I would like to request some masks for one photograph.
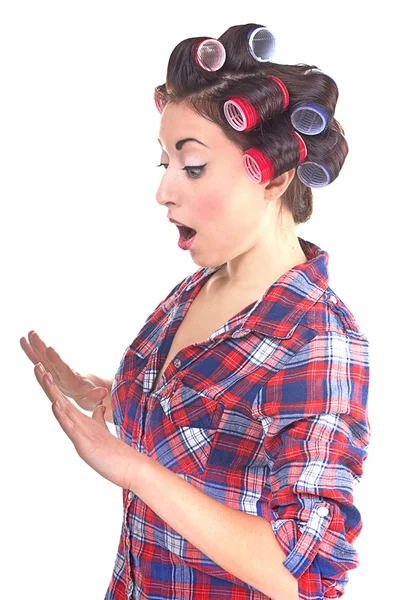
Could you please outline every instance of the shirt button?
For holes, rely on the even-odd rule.
[[[181,362],[180,359],[175,359],[174,361],[174,365],[177,369],[178,368],[181,366]]]
[[[320,517],[324,517],[328,515],[329,513],[329,509],[327,507],[323,506],[319,507],[318,506],[317,512]]]
[[[330,296],[330,301],[335,304],[337,304],[338,301],[337,298],[333,295]]]
[[[128,494],[128,499],[131,500],[133,496],[133,492],[131,490]]]
[[[130,595],[133,589],[133,582],[131,579],[128,584],[127,592],[129,596]]]

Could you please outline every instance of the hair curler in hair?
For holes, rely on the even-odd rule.
[[[286,109],[288,107],[289,103],[289,93],[287,88],[281,79],[277,78],[276,76],[270,75],[268,79],[272,79],[277,84],[281,91],[284,99],[283,108],[282,106],[282,111]]]
[[[226,56],[226,52],[222,43],[218,40],[214,38],[205,37],[197,43],[194,49],[194,56],[196,64],[206,71],[216,71],[220,69],[225,62]]]
[[[261,149],[253,147],[245,151],[242,158],[242,163],[248,176],[256,183],[266,183],[274,178],[274,168],[270,159]]]
[[[305,143],[303,139],[296,131],[292,131],[291,133],[297,140],[299,147],[299,158],[298,165],[300,165],[304,161],[307,156],[307,148]]]
[[[325,164],[319,163],[311,161],[307,161],[298,166],[296,173],[301,182],[307,186],[316,188],[323,187],[331,183],[332,179],[332,174]]]
[[[324,131],[329,123],[330,117],[328,111],[320,105],[309,103],[301,103],[294,107],[291,112],[291,121],[293,126],[301,133],[309,135],[315,135]]]
[[[228,122],[235,130],[242,131],[247,131],[252,129],[259,123],[261,116],[255,107],[248,101],[243,98],[237,97],[230,97],[224,104],[223,108],[225,116]],[[289,106],[289,94],[285,85],[281,80],[274,76],[268,76],[266,80],[272,80],[279,89],[283,98],[283,102],[281,112],[282,112]],[[276,111],[273,111],[264,118],[270,118],[276,114]]]
[[[248,176],[256,183],[265,183],[275,178],[277,175],[270,157],[269,157],[259,148],[254,147],[245,151],[242,158],[242,163]],[[296,139],[299,150],[299,158],[296,166],[303,162],[307,155],[307,148],[304,141],[298,133],[292,130],[291,135]]]
[[[314,138],[310,138],[310,143],[308,160],[298,166],[296,173],[300,181],[305,185],[309,187],[318,188],[323,187],[333,182],[339,174],[348,152],[348,143],[341,131],[332,128],[327,130],[320,139]]]
[[[271,31],[267,27],[260,25],[250,30],[247,37],[248,43],[248,50],[251,57],[259,62],[269,62],[275,51],[275,38]]]
[[[155,89],[154,94],[154,101],[157,109],[160,114],[162,114],[164,107],[163,99],[163,95],[158,86],[158,88]]]
[[[223,108],[225,117],[230,125],[237,131],[247,131],[255,127],[260,122],[260,116],[259,114],[250,102],[238,97],[232,97],[225,102]]]

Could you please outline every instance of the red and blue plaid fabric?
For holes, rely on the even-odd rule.
[[[287,556],[283,563],[297,579],[300,600],[319,600],[342,597],[348,578],[347,572],[360,564],[353,543],[363,527],[360,513],[353,503],[353,486],[360,481],[370,436],[367,406],[369,379],[369,343],[349,309],[328,285],[328,254],[313,243],[298,238],[308,260],[284,273],[257,301],[249,305],[203,341],[183,348],[169,364],[152,395],[150,388],[167,355],[177,329],[202,286],[219,267],[201,268],[181,281],[153,311],[132,343],[126,348],[112,386],[112,413],[119,439],[150,456],[210,496],[235,509],[267,519]],[[123,522],[115,564],[105,599],[176,600],[256,600],[268,597],[220,567],[168,525],[134,493],[123,488]]]

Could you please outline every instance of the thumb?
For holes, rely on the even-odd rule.
[[[103,427],[108,430],[108,428],[106,422],[104,418],[104,415],[106,408],[101,402],[95,409],[92,414],[92,418]]]
[[[97,387],[92,390],[91,394],[96,397],[97,401],[101,401],[106,398],[108,394],[108,390],[105,387],[99,386]]]

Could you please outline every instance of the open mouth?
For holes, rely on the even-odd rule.
[[[180,225],[178,226],[177,226],[180,232],[180,233],[184,239],[184,240],[188,240],[192,238],[196,234],[196,230],[186,226]]]

